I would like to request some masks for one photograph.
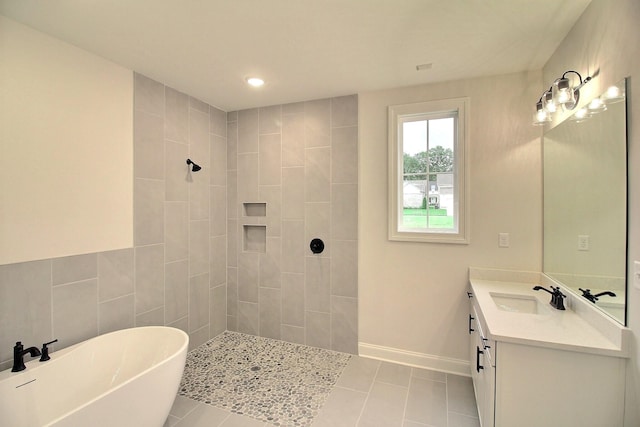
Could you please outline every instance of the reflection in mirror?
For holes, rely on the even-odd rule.
[[[626,217],[627,184],[625,79],[623,80],[559,125],[545,133],[543,148],[544,164],[544,240],[543,269],[545,273],[585,298],[623,324],[625,319],[626,279]]]

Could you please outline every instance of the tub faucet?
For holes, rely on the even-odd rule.
[[[20,341],[17,342],[13,349],[14,355],[14,361],[13,365],[12,372],[18,372],[26,369],[24,362],[24,355],[28,353],[32,357],[40,356],[41,354],[40,350],[36,347],[30,347],[25,349]]]

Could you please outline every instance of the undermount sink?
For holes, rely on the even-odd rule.
[[[546,305],[542,303],[534,296],[516,294],[498,293],[490,292],[491,297],[499,310],[516,313],[539,314],[549,313],[549,309]]]

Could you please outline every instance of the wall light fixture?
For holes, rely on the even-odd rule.
[[[552,115],[560,108],[566,111],[574,109],[578,103],[580,95],[579,91],[587,82],[591,80],[591,77],[587,77],[583,80],[582,76],[576,71],[570,70],[563,73],[561,77],[555,80],[549,89],[544,92],[536,104],[536,112],[533,119],[533,124],[538,125],[542,125],[552,120]],[[568,77],[572,74],[575,74],[573,80]]]

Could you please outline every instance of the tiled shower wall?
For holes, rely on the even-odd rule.
[[[103,333],[127,327],[149,325],[172,325],[190,333],[191,347],[197,346],[226,329],[226,113],[136,73],[135,77],[134,150],[134,248],[0,266],[0,370],[11,366],[13,344],[19,340],[30,346],[59,338],[58,349]],[[203,168],[198,173],[188,173],[186,160],[190,157]]]
[[[357,354],[357,174],[358,106],[357,95],[233,112],[228,114],[227,182],[228,186],[228,252],[227,327],[231,330]],[[312,254],[308,244],[314,237],[324,240],[325,248],[321,254]]]

